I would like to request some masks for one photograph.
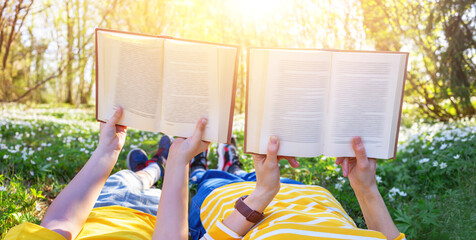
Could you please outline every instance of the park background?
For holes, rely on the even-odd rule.
[[[253,168],[250,156],[242,152],[246,78],[246,49],[251,46],[399,51],[410,52],[397,159],[378,161],[377,178],[379,189],[399,230],[406,233],[409,239],[473,239],[476,234],[476,182],[475,178],[476,166],[476,3],[472,0],[288,0],[103,0],[1,0],[0,5],[0,232],[2,239],[10,228],[25,221],[39,223],[49,204],[80,169],[97,146],[99,128],[94,116],[95,88],[94,49],[94,28],[98,27],[238,45],[242,47],[239,69],[235,111],[234,133],[238,140],[238,148],[246,170]],[[366,227],[357,201],[349,184],[331,158],[321,156],[316,158],[300,158],[301,167],[294,170],[282,162],[282,175],[310,184],[316,184],[328,188],[342,204],[359,227]],[[125,157],[129,150],[139,146],[152,155],[160,134],[129,129],[127,141],[114,172],[126,168]],[[212,144],[209,160],[212,167],[216,164],[216,145]]]

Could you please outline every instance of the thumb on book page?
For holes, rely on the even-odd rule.
[[[113,115],[109,120],[107,123],[111,125],[113,125],[117,124],[121,117],[122,117],[123,111],[122,107],[118,107]]]

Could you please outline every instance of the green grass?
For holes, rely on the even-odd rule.
[[[399,149],[396,160],[379,160],[377,172],[379,189],[398,228],[407,234],[408,239],[471,239],[476,233],[476,214],[474,210],[476,191],[476,180],[474,174],[476,167],[476,120],[472,119],[447,124],[418,122],[413,124],[406,123],[401,129]],[[50,203],[81,168],[95,149],[98,139],[98,124],[94,119],[94,109],[90,107],[76,109],[66,106],[39,105],[32,108],[22,105],[2,105],[1,109],[0,126],[0,234],[2,239],[10,228],[25,221],[39,223]],[[304,183],[324,186],[332,192],[360,227],[366,227],[358,203],[347,179],[343,178],[339,168],[334,163],[334,159],[322,156],[315,158],[298,158],[301,167],[293,170],[282,160],[282,176],[298,180]],[[128,151],[136,147],[142,148],[151,155],[155,152],[160,134],[129,129],[126,143],[113,172],[126,168],[125,159]],[[246,171],[253,171],[252,157],[243,153],[243,116],[238,116],[235,120],[234,133],[237,138],[238,149]],[[216,145],[212,143],[209,158],[209,167],[216,166]]]

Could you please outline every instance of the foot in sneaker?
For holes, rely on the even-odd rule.
[[[128,169],[134,172],[140,171],[146,167],[148,159],[146,152],[141,149],[137,148],[130,151],[127,156],[127,165]]]
[[[158,150],[154,155],[149,161],[151,161],[156,162],[159,166],[161,170],[163,177],[164,170],[170,147],[174,139],[166,135],[164,135],[160,140],[158,144]]]
[[[191,173],[195,171],[200,169],[205,170],[207,170],[207,161],[208,149],[200,153],[193,158],[190,163]]]
[[[242,164],[239,160],[239,159],[236,147],[236,142],[234,136],[232,139],[232,144],[224,144],[220,143],[217,148],[218,162],[218,164],[217,169],[231,173],[234,173],[239,170],[242,170]]]

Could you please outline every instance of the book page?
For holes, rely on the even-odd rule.
[[[324,128],[324,117],[326,112],[328,88],[330,78],[331,52],[327,52],[311,50],[270,50],[268,61],[268,78],[266,82],[265,99],[261,134],[260,139],[260,153],[266,153],[269,137],[276,134],[280,139],[280,146],[279,155],[291,156],[312,157],[322,153]]]
[[[397,88],[398,81],[403,81],[398,73],[401,67],[401,54],[379,53],[339,52],[333,54],[332,71],[332,78],[329,113],[329,122],[325,147],[325,154],[333,157],[355,156],[351,146],[351,139],[355,136],[362,137],[368,156],[376,158],[388,158],[389,147],[395,142],[390,137],[391,129],[397,127],[393,123],[393,117],[395,113],[395,94],[401,94],[401,88]]]
[[[202,117],[207,117],[208,123],[203,140],[217,142],[218,134],[218,96],[217,57],[217,46],[206,44],[167,39],[164,44],[165,51],[164,60],[164,85],[162,93],[163,97],[163,109],[161,129],[164,133],[175,136],[188,137],[192,135],[195,129],[197,121]]]
[[[101,95],[101,101],[98,101],[101,120],[105,120],[112,116],[117,106],[121,106],[124,110],[123,116],[119,124],[143,130],[154,131],[158,131],[158,122],[160,118],[160,93],[162,77],[163,55],[163,39],[150,37],[138,36],[130,34],[102,32],[98,31],[100,35],[101,48],[100,57],[103,67],[98,68],[101,73],[99,81],[101,83],[99,95]]]
[[[231,129],[233,125],[233,116],[230,122],[230,115],[233,115],[234,103],[232,98],[236,92],[233,92],[233,86],[235,79],[235,72],[237,48],[220,46],[218,48],[218,68],[219,90],[219,123],[218,142],[223,143],[228,142],[228,133]]]

